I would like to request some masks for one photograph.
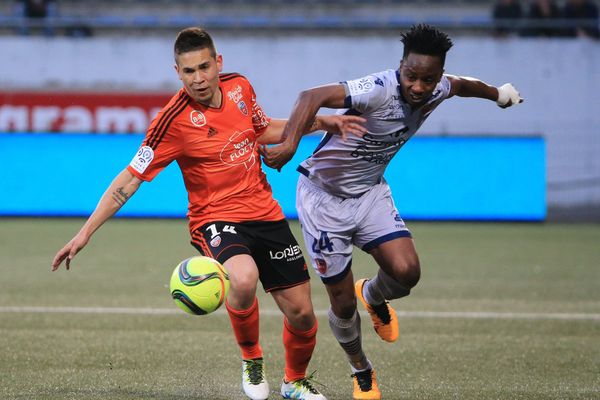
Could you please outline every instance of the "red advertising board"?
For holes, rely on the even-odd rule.
[[[0,92],[0,132],[54,132],[77,133],[140,133],[145,131],[149,123],[157,112],[167,103],[174,93],[107,93],[85,92]]]

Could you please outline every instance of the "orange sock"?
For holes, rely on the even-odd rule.
[[[285,381],[288,382],[304,378],[306,375],[306,371],[316,344],[316,336],[318,325],[316,319],[313,327],[306,331],[301,331],[295,328],[288,322],[287,318],[284,318],[283,341],[285,349]]]
[[[257,297],[251,307],[245,310],[236,310],[230,307],[228,302],[225,303],[230,319],[236,340],[241,350],[243,359],[253,359],[263,357],[263,352],[259,342],[259,311]]]

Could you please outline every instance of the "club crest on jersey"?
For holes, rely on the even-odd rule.
[[[327,265],[325,261],[325,260],[316,258],[318,259],[315,259],[315,263],[318,271],[320,274],[325,274],[327,270]]]
[[[221,243],[221,238],[220,236],[216,236],[210,241],[210,245],[213,247],[218,247]]]
[[[205,125],[206,123],[206,118],[203,113],[197,110],[192,110],[190,114],[190,119],[193,125],[197,127],[201,127]]]
[[[244,116],[248,116],[248,109],[246,106],[245,102],[242,99],[237,105],[239,109]]]
[[[153,159],[154,155],[153,149],[148,146],[142,146],[138,151],[131,161],[130,165],[133,169],[139,173],[144,173],[150,163]]]

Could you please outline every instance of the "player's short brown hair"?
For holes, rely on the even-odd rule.
[[[207,31],[202,28],[196,27],[190,27],[182,30],[178,33],[174,45],[174,53],[176,61],[178,55],[192,51],[199,50],[206,48],[210,49],[211,56],[216,58],[216,49],[213,40]]]

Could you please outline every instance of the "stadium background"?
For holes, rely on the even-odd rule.
[[[448,31],[456,43],[448,56],[446,72],[478,77],[495,85],[512,81],[526,99],[524,106],[502,111],[490,102],[458,98],[444,104],[426,122],[417,136],[542,137],[545,143],[543,166],[535,156],[516,159],[505,149],[498,148],[495,157],[507,157],[504,168],[515,180],[485,179],[485,164],[456,179],[460,182],[471,182],[474,172],[482,170],[480,191],[499,195],[498,207],[511,199],[526,198],[532,209],[528,219],[599,221],[600,217],[600,143],[597,136],[600,119],[597,109],[600,74],[600,42],[584,38],[524,38],[514,33],[502,38],[492,36],[491,2],[478,1],[375,1],[289,2],[268,0],[252,2],[231,1],[219,2],[104,1],[92,3],[63,1],[56,3],[57,11],[49,19],[28,19],[13,15],[15,2],[3,1],[0,13],[4,35],[0,36],[3,59],[0,77],[0,132],[143,133],[150,117],[180,85],[172,66],[172,39],[179,28],[195,24],[207,26],[214,35],[220,52],[224,55],[225,70],[243,73],[251,80],[267,113],[274,117],[287,117],[299,90],[316,85],[359,77],[367,73],[397,67],[402,48],[397,34],[414,22],[429,21]],[[1,172],[5,190],[15,195],[0,205],[0,215],[30,214],[31,188],[14,182],[19,177],[33,173],[43,165],[45,175],[62,179],[63,171],[52,172],[54,163],[47,156],[61,150],[37,152],[36,162],[13,163]],[[544,189],[519,179],[523,171],[545,169]],[[72,170],[83,171],[89,151],[69,154]],[[440,193],[428,191],[435,186],[407,188],[419,201]],[[23,144],[13,139],[1,147],[16,159]],[[41,215],[47,202],[41,194],[52,194],[52,188],[36,191]],[[462,219],[459,211],[433,215],[428,218]],[[464,162],[466,168],[475,162],[466,150],[454,162]],[[425,211],[407,209],[404,216],[428,219]],[[83,215],[75,207],[70,213],[66,204],[67,211],[48,209],[48,214]],[[471,193],[460,193],[464,185],[454,185],[456,199],[472,198]],[[106,165],[124,165],[129,157],[103,160]],[[397,158],[398,168],[389,168],[390,172],[408,168],[402,160],[404,151]],[[486,219],[511,219],[510,214],[490,213]],[[105,181],[99,181],[91,192],[103,191]],[[53,144],[61,147],[60,140],[71,140],[57,135]],[[30,35],[15,35],[26,26]],[[112,107],[113,113],[97,111],[103,107]],[[392,183],[400,180],[395,176],[387,176]],[[517,221],[528,212],[512,216]],[[291,180],[296,173],[289,167]],[[477,218],[477,212],[464,218]],[[477,208],[475,200],[467,206]],[[120,103],[114,96],[124,96]]]
[[[71,271],[48,272],[52,256],[82,226],[83,218],[54,218],[58,215],[86,216],[117,171],[129,162],[154,111],[181,86],[172,68],[171,45],[177,30],[188,25],[205,25],[214,35],[228,71],[237,71],[250,78],[267,113],[274,117],[286,117],[300,89],[397,66],[402,48],[397,34],[414,22],[432,22],[447,31],[456,42],[447,59],[446,72],[475,76],[497,85],[511,81],[527,99],[521,106],[501,111],[493,102],[455,98],[441,105],[393,162],[396,201],[415,236],[424,277],[409,297],[393,303],[400,315],[401,339],[392,346],[378,340],[363,313],[364,343],[370,358],[375,361],[384,399],[505,399],[532,400],[599,399],[600,390],[600,147],[599,135],[600,42],[586,38],[530,38],[513,32],[503,37],[494,36],[490,1],[464,0],[191,1],[142,0],[58,1],[55,15],[44,19],[23,19],[12,0],[0,0],[0,349],[0,398],[9,400],[40,399],[244,399],[239,383],[239,354],[223,310],[199,320],[176,309],[166,287],[173,266],[193,253],[185,220],[178,218],[121,218],[108,222],[74,261]],[[348,400],[351,389],[348,366],[327,325],[328,295],[313,274],[313,300],[320,325],[317,348],[311,364],[329,400]],[[170,211],[180,216],[186,205],[175,169],[142,188],[127,206],[130,213],[169,215],[162,206],[168,197]],[[260,291],[261,335],[272,389],[277,390],[283,364],[281,345],[281,315],[270,297]],[[292,166],[283,174],[268,172],[274,188],[289,200],[296,177]],[[355,250],[352,270],[357,278],[373,274],[373,263],[369,256]],[[310,152],[316,137],[311,137],[301,151]],[[299,223],[291,221],[292,231],[300,239]],[[484,204],[493,208],[478,216]]]

